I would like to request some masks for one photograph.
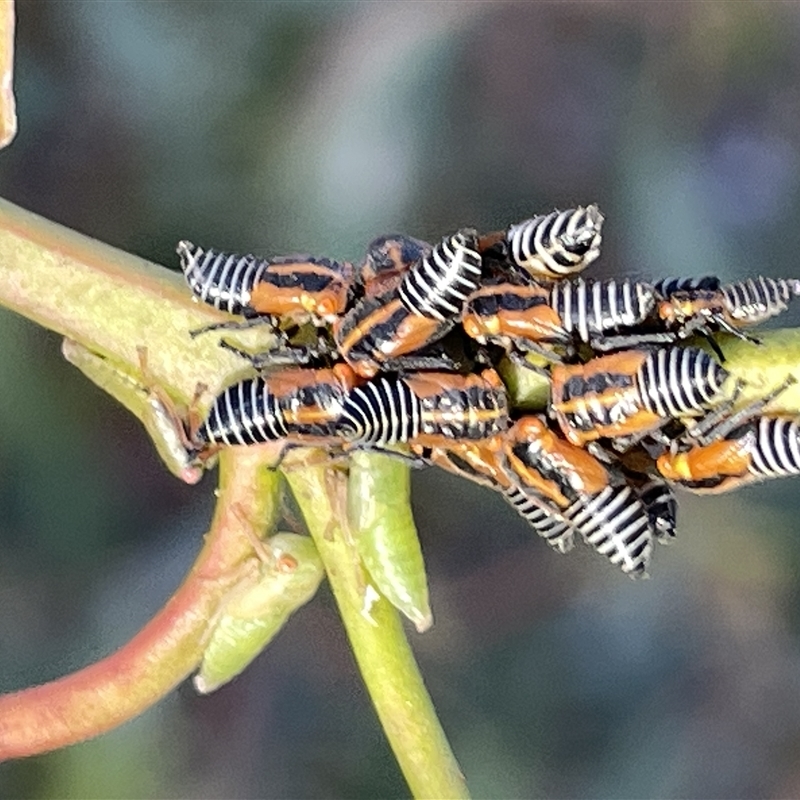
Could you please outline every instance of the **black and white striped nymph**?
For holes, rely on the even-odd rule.
[[[588,344],[599,335],[633,329],[647,321],[654,312],[658,297],[651,284],[627,279],[588,281],[579,279],[560,281],[552,285],[550,296],[550,305],[560,317],[564,331]]]
[[[662,418],[680,418],[699,414],[721,400],[723,386],[729,374],[711,355],[696,347],[668,347],[651,351],[636,373],[636,384],[642,407]]]
[[[749,425],[752,429],[753,439],[749,471],[755,481],[790,476],[800,474],[800,418],[792,417],[763,415]],[[737,438],[733,434],[728,438]]]
[[[242,381],[229,387],[216,397],[207,417],[197,431],[196,437],[199,442],[207,444],[250,445],[279,440],[288,436],[287,426],[278,399],[271,391],[263,378],[257,377]]]
[[[536,277],[559,279],[582,271],[599,256],[602,238],[601,231],[604,218],[596,204],[585,207],[553,212],[547,215],[541,215],[511,226],[506,233],[509,254],[514,264]]]
[[[206,250],[187,241],[180,241],[176,248],[181,260],[181,267],[187,282],[194,295],[204,302],[220,310],[233,314],[242,314],[249,304],[251,291],[261,280],[270,263],[251,254],[241,255],[216,251],[212,249]]]
[[[352,277],[350,265],[308,255],[280,256],[265,259],[249,254],[243,255],[221,252],[210,249],[206,250],[187,241],[181,241],[176,248],[181,260],[181,266],[188,284],[196,297],[220,310],[239,315],[253,316],[264,310],[258,307],[264,298],[254,304],[253,298],[259,284],[266,283],[275,296],[283,292],[297,295],[298,312],[308,312],[299,297],[303,293],[312,296],[333,292],[341,296],[342,305]]]
[[[398,289],[399,297],[406,308],[416,315],[435,319],[444,322],[455,319],[460,313],[468,296],[478,289],[482,274],[481,258],[477,249],[477,233],[470,229],[464,229],[442,240],[429,255],[425,256],[405,274]]]
[[[692,278],[669,278],[658,281],[653,284],[655,291],[663,298],[670,299],[675,295],[684,294],[691,300],[699,296],[718,295],[721,308],[729,316],[731,323],[743,325],[756,325],[787,310],[789,301],[800,294],[800,279],[781,279],[759,276],[723,285],[719,278],[712,276],[704,276]]]
[[[549,503],[544,498],[540,499],[532,495],[532,490],[526,490],[519,486],[514,485],[501,491],[506,500],[552,548],[563,554],[573,549],[575,529],[565,521],[558,510],[553,506],[552,511],[548,510]]]
[[[585,542],[631,577],[638,578],[646,576],[652,549],[653,531],[648,513],[641,501],[630,486],[613,486],[605,489],[595,495],[581,497],[563,512],[563,516],[581,535]]]

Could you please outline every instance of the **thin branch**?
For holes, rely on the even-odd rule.
[[[462,798],[468,796],[466,784],[439,722],[408,643],[398,614],[388,601],[376,594],[371,597],[355,544],[340,521],[346,519],[346,481],[328,466],[286,470],[286,476],[319,550],[359,667],[375,708],[403,773],[414,796],[420,798]]]
[[[248,372],[247,363],[218,346],[218,337],[210,335],[191,338],[188,332],[227,317],[207,305],[195,302],[180,275],[37,216],[6,201],[0,199],[0,304],[106,357],[123,372],[140,375],[139,347],[146,347],[149,379],[184,404],[191,400],[199,383],[208,386],[207,398],[213,397],[234,374]],[[267,345],[273,340],[264,327],[241,334],[244,344],[255,342]]]
[[[73,674],[46,684],[0,696],[0,760],[37,754],[96,736],[129,720],[161,699],[196,668],[202,658],[211,625],[229,592],[236,586],[244,562],[254,556],[252,541],[274,523],[279,476],[265,468],[266,455],[257,448],[228,449],[221,455],[219,500],[204,547],[187,578],[161,611],[132,639],[112,655]]]

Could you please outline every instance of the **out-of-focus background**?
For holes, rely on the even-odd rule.
[[[607,216],[603,253],[593,275],[800,275],[800,7],[794,4],[597,2],[581,4],[414,2],[374,3],[19,1],[16,79],[20,134],[0,158],[2,196],[70,227],[175,269],[177,240],[267,255],[303,251],[355,260],[377,234],[400,230],[432,241],[464,224],[489,231],[543,210],[597,201]],[[800,545],[797,522],[800,479],[779,481],[716,498],[681,497],[679,541],[655,552],[651,581],[634,583],[587,550],[561,557],[550,551],[498,497],[432,470],[414,475],[414,506],[428,566],[436,624],[428,634],[410,634],[435,703],[476,798],[800,797]],[[102,657],[127,640],[171,594],[195,557],[212,508],[214,474],[187,488],[166,473],[137,423],[59,357],[59,338],[0,309],[0,691],[49,680]],[[143,717],[102,738],[64,751],[0,767],[0,796],[42,798],[395,797],[407,793],[360,683],[326,588],[242,677],[210,697],[198,697],[187,683]]]

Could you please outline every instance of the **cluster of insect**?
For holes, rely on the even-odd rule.
[[[587,280],[578,276],[600,253],[603,217],[596,205],[539,215],[489,235],[463,228],[434,246],[403,235],[382,237],[371,243],[361,266],[308,256],[268,258],[219,252],[181,241],[177,248],[186,280],[197,298],[238,318],[197,333],[270,325],[279,341],[268,353],[246,353],[224,338],[219,343],[252,363],[256,374],[225,389],[213,402],[206,417],[187,426],[192,464],[203,464],[223,446],[279,442],[287,446],[324,446],[345,453],[360,449],[382,450],[420,465],[434,465],[499,492],[553,549],[566,554],[581,540],[633,578],[646,575],[655,542],[668,542],[676,532],[675,483],[696,492],[721,492],[752,481],[800,472],[800,421],[764,413],[766,401],[732,412],[737,386],[711,336],[720,330],[756,342],[746,330],[785,310],[790,299],[800,293],[800,281],[760,277],[728,285],[713,277],[660,280]],[[548,414],[532,415],[513,408],[497,369],[504,358],[546,375],[549,387]],[[712,348],[694,347],[683,340],[705,335]]]

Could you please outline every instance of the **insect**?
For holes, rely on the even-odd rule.
[[[583,270],[598,257],[602,240],[601,231],[604,218],[595,204],[538,216],[509,227],[506,231],[489,234],[480,238],[479,247],[486,259],[499,265],[510,265],[535,278],[560,279]]]
[[[595,358],[583,365],[556,364],[552,369],[551,410],[566,438],[572,443],[579,446],[606,437],[619,439],[613,444],[616,449],[623,449],[639,438],[658,429],[670,420],[701,415],[712,406],[727,399],[723,387],[728,377],[727,371],[705,351],[694,347],[667,347],[656,349],[634,349]]]
[[[657,469],[663,477],[697,493],[721,493],[749,484],[769,479],[800,474],[800,417],[765,413],[761,413],[772,399],[794,381],[790,378],[766,397],[735,413],[729,415],[709,430],[696,437],[699,443],[685,446],[694,435],[690,430],[681,442],[676,442],[671,450],[660,455],[656,462]]]
[[[538,353],[552,360],[561,360],[551,349],[542,348],[539,343],[556,344],[569,347],[577,342],[589,344],[596,350],[610,350],[642,343],[666,342],[676,337],[667,333],[644,334],[638,329],[655,314],[658,296],[651,284],[629,280],[586,281],[579,279],[521,286],[508,283],[482,287],[469,298],[462,315],[462,325],[467,335],[482,343],[491,342],[507,349]]]
[[[228,387],[216,397],[204,421],[197,426],[190,438],[201,449],[222,445],[250,445],[280,440],[287,444],[329,444],[338,442],[338,427],[347,397],[358,381],[352,370],[344,364],[338,364],[330,369],[290,368],[272,373],[265,377],[259,376],[247,379]]]
[[[508,424],[508,405],[505,387],[495,371],[488,369],[479,374],[462,375],[451,373],[414,373],[406,375],[381,375],[349,392],[342,407],[337,431],[350,448],[383,448],[400,443],[409,443],[432,447],[453,441],[489,439],[505,430]]]
[[[504,439],[503,451],[509,472],[517,478],[520,486],[534,491],[551,501],[566,522],[585,542],[633,577],[646,576],[655,534],[648,511],[637,492],[623,477],[605,466],[588,452],[558,437],[540,416],[528,416],[517,421]]]
[[[138,416],[149,434],[162,461],[174,475],[186,483],[195,484],[201,479],[204,466],[210,466],[211,456],[202,464],[196,462],[194,448],[188,444],[184,425],[173,401],[151,378],[148,364],[147,347],[138,346],[139,376],[127,371],[107,358],[66,337],[62,345],[62,353],[67,360],[131,411]]]
[[[347,484],[347,514],[350,532],[361,560],[375,586],[383,596],[412,622],[420,632],[429,628],[432,622],[424,560],[410,504],[410,471],[407,464],[393,458],[383,458],[378,466],[367,452],[354,452],[350,459]]]
[[[192,291],[200,300],[228,313],[253,318],[265,316],[290,317],[296,322],[310,319],[319,322],[332,322],[345,310],[353,278],[352,264],[307,256],[284,256],[264,260],[251,254],[241,255],[203,249],[185,240],[176,245],[184,275]]]
[[[360,281],[367,296],[377,296],[395,288],[405,274],[412,266],[431,254],[432,248],[429,243],[401,234],[379,236],[368,245],[365,259],[359,271]]]
[[[504,468],[500,450],[501,439],[480,442],[454,441],[445,447],[423,448],[418,445],[412,446],[412,450],[426,464],[437,466],[449,472],[499,492],[505,499],[553,549],[561,553],[569,552],[574,546],[574,530],[563,518],[556,507],[533,487],[525,487]]]
[[[729,284],[722,284],[718,278],[711,276],[696,278],[665,279],[654,284],[655,289],[663,299],[659,304],[658,315],[668,328],[674,328],[682,338],[696,332],[709,336],[713,331],[721,330],[743,339],[752,339],[740,329],[758,324],[787,310],[791,298],[800,295],[800,280],[775,279],[761,276]]]
[[[677,500],[670,486],[663,480],[656,478],[651,479],[636,488],[639,497],[646,509],[658,541],[663,543],[674,539],[676,535],[677,517]]]
[[[397,286],[379,295],[368,295],[334,323],[333,335],[339,354],[361,377],[373,377],[379,370],[451,368],[453,364],[439,356],[410,355],[440,340],[455,324],[468,295],[477,289],[481,276],[481,260],[476,248],[476,233],[468,228],[442,240],[428,256],[424,256],[404,273]]]
[[[307,256],[284,256],[267,259],[203,249],[184,240],[176,246],[186,280],[196,297],[222,311],[243,316],[244,320],[217,323],[192,331],[192,337],[211,330],[239,330],[268,323],[278,335],[278,345],[270,351],[259,354],[258,365],[303,364],[330,353],[331,347],[327,339],[327,331],[319,334],[314,343],[297,345],[290,342],[291,332],[309,321],[318,328],[333,321],[345,310],[353,291],[354,277],[352,264]],[[236,347],[230,347],[233,351],[242,354]]]

